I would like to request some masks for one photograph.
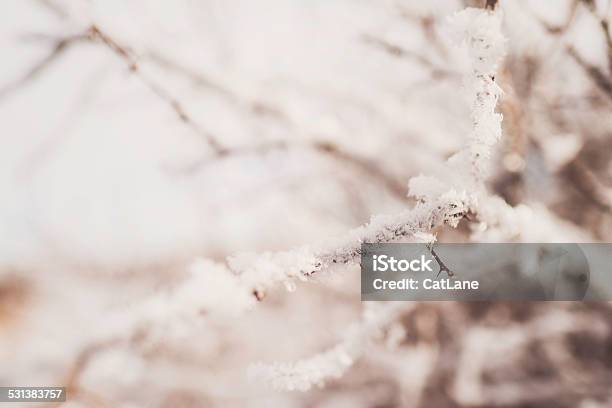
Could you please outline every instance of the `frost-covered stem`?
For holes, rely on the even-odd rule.
[[[495,113],[494,110],[500,93],[499,88],[495,82],[493,74],[489,73],[477,73],[477,91],[474,98],[471,116],[473,123],[473,131],[469,143],[469,148],[470,158],[472,165],[471,170],[471,174],[475,182],[479,183],[483,182],[490,169],[488,169],[493,146],[498,141],[501,136],[501,114]]]
[[[466,87],[471,97],[471,117],[473,125],[466,147],[448,162],[450,173],[459,173],[458,177],[450,182],[433,177],[418,176],[410,181],[410,192],[420,200],[415,208],[395,217],[374,220],[368,225],[349,234],[346,240],[332,249],[311,253],[311,258],[302,258],[306,261],[299,269],[291,271],[301,278],[332,263],[350,263],[359,256],[359,245],[363,242],[388,242],[403,238],[422,239],[439,225],[448,224],[455,226],[468,211],[477,211],[478,199],[484,189],[483,181],[486,176],[493,147],[501,136],[501,116],[494,111],[501,91],[495,82],[495,75],[498,63],[504,53],[504,38],[501,32],[501,21],[497,13],[475,9],[467,9],[455,15],[454,24],[468,48],[473,68],[472,72],[466,79]],[[251,375],[267,380],[276,388],[286,390],[307,390],[313,385],[322,385],[326,380],[341,376],[362,353],[368,341],[382,328],[394,319],[397,306],[383,303],[368,303],[362,320],[351,329],[343,341],[330,350],[306,359],[291,363],[257,364],[251,370]],[[240,276],[256,278],[250,282],[257,285],[293,277],[285,271],[278,269],[279,275],[270,275],[254,268],[245,270]],[[249,266],[248,262],[233,265],[229,262],[234,272]],[[270,261],[274,261],[274,256],[267,255]],[[372,308],[377,308],[377,313],[371,313]],[[257,257],[248,259],[252,263]]]
[[[430,232],[436,228],[446,224],[455,227],[471,206],[467,195],[452,190],[429,202],[421,202],[414,208],[392,216],[378,216],[373,218],[369,224],[351,231],[343,237],[314,247],[305,247],[283,252],[256,254],[241,254],[228,259],[229,270],[238,277],[242,282],[253,289],[253,293],[259,298],[264,294],[266,289],[284,281],[291,288],[293,279],[305,280],[310,276],[330,266],[338,264],[350,264],[358,262],[361,254],[361,246],[362,242],[381,243],[405,240],[420,242],[429,242],[433,240]]]
[[[181,332],[205,313],[211,318],[237,315],[250,308],[265,295],[267,288],[283,283],[290,290],[294,289],[296,279],[304,280],[331,265],[357,263],[362,242],[381,243],[397,241],[433,242],[435,229],[444,225],[455,227],[468,212],[478,212],[478,203],[486,200],[482,181],[486,174],[486,166],[494,145],[501,136],[501,115],[495,113],[495,106],[501,92],[495,83],[495,71],[503,53],[504,39],[500,31],[501,22],[498,13],[475,9],[467,9],[454,16],[453,24],[467,48],[473,67],[466,80],[466,89],[470,96],[471,117],[473,125],[466,147],[447,161],[447,175],[442,178],[419,176],[410,180],[410,193],[419,200],[416,206],[397,215],[374,217],[368,224],[347,233],[344,237],[317,245],[301,247],[290,251],[245,254],[229,257],[226,265],[203,259],[196,260],[189,268],[189,276],[170,290],[136,307],[128,320],[118,319],[114,326],[119,334],[138,328],[162,329],[167,336],[175,326]],[[342,375],[363,352],[366,345],[375,333],[394,319],[396,308],[393,304],[368,303],[362,319],[351,328],[341,343],[322,354],[293,363],[278,363],[270,365],[256,365],[251,374],[269,379],[278,389],[306,389],[314,384],[321,384],[328,379]]]
[[[479,187],[488,175],[493,148],[501,137],[502,131],[501,127],[502,115],[495,112],[498,100],[502,93],[500,88],[495,81],[498,64],[504,53],[504,44],[505,40],[501,32],[501,19],[498,13],[473,9],[468,9],[463,12],[469,20],[460,15],[456,17],[465,36],[465,40],[472,63],[472,75],[465,77],[465,88],[470,94],[472,129],[466,148],[470,165],[470,174],[474,183]]]
[[[494,111],[500,92],[494,81],[496,68],[504,52],[504,38],[501,32],[501,20],[499,14],[479,9],[467,9],[453,16],[453,26],[465,45],[472,62],[473,69],[466,79],[466,89],[471,96],[471,104],[473,127],[466,147],[448,161],[449,180],[422,176],[414,177],[410,182],[410,193],[418,199],[417,206],[396,215],[374,217],[369,224],[349,232],[343,237],[318,245],[306,246],[283,252],[249,253],[229,257],[226,265],[201,260],[195,261],[190,271],[190,277],[165,297],[165,302],[186,303],[179,298],[183,287],[201,288],[200,296],[195,292],[193,302],[205,298],[206,292],[216,294],[215,284],[219,284],[226,296],[222,309],[233,302],[241,309],[253,304],[246,298],[262,300],[268,288],[283,283],[290,289],[295,288],[295,279],[304,280],[315,273],[335,264],[349,264],[359,261],[361,243],[382,243],[402,240],[428,243],[436,240],[431,233],[440,226],[447,225],[454,227],[470,211],[477,212],[477,205],[484,187],[481,181],[486,173],[487,159],[491,157],[492,148],[501,135],[501,116]],[[215,304],[201,300],[210,312],[214,312]],[[206,274],[206,268],[215,272]]]
[[[372,341],[381,336],[381,330],[397,318],[398,312],[407,308],[403,304],[392,302],[367,302],[360,320],[347,329],[344,339],[333,347],[312,357],[292,362],[266,364],[260,363],[252,365],[249,369],[249,377],[266,381],[272,385],[275,389],[293,391],[291,390],[306,391],[314,385],[321,387],[327,380],[340,378],[364,352]]]
[[[410,191],[419,201],[415,207],[396,215],[374,217],[369,224],[349,232],[343,237],[319,245],[307,246],[284,252],[250,253],[229,257],[226,265],[197,261],[191,269],[190,277],[183,284],[194,286],[192,279],[209,290],[213,283],[206,285],[206,278],[200,277],[204,265],[225,272],[229,278],[223,280],[223,288],[230,293],[229,287],[234,287],[234,296],[242,307],[250,303],[244,297],[261,300],[270,287],[283,283],[290,289],[294,288],[296,279],[304,280],[316,273],[335,264],[349,264],[359,261],[361,244],[365,242],[380,243],[407,240],[429,243],[435,239],[431,234],[436,228],[445,225],[455,226],[470,211],[475,212],[479,194],[493,146],[501,136],[501,115],[495,113],[495,106],[501,92],[495,83],[495,71],[503,52],[504,39],[500,30],[501,22],[499,14],[479,9],[467,9],[454,16],[455,29],[465,44],[472,63],[473,69],[466,79],[466,90],[471,94],[471,115],[473,127],[466,147],[448,162],[450,173],[461,176],[460,180],[452,180],[418,177],[413,178],[410,183]],[[97,29],[94,34],[121,56],[127,52]],[[216,272],[208,279],[219,280]],[[168,294],[168,303],[176,296]],[[181,293],[178,288],[171,292]]]

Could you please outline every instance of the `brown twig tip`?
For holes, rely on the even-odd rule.
[[[97,36],[101,33],[95,24],[93,24],[89,27],[88,32],[88,34],[93,37]]]
[[[252,292],[253,296],[255,297],[257,301],[261,301],[264,299],[265,295],[265,293],[257,289],[254,289]]]
[[[498,0],[486,0],[485,9],[487,9],[494,10],[497,4],[498,4]]]

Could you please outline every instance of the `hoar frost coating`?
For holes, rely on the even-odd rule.
[[[505,39],[501,32],[501,18],[499,14],[485,10],[468,8],[452,17],[450,21],[453,31],[467,48],[472,65],[472,73],[465,78],[465,89],[471,101],[472,130],[465,148],[448,160],[446,177],[417,176],[409,181],[410,194],[419,200],[416,207],[397,216],[375,218],[367,225],[352,232],[333,250],[316,254],[311,252],[307,270],[312,273],[331,261],[347,263],[355,260],[359,254],[358,249],[361,242],[389,242],[400,239],[410,238],[416,241],[433,241],[431,230],[444,224],[455,227],[461,218],[469,211],[477,212],[478,201],[488,201],[483,182],[488,172],[488,167],[493,147],[501,137],[501,115],[495,112],[497,102],[502,92],[495,82],[496,69],[504,53]],[[392,322],[400,306],[393,303],[378,303],[368,302],[361,320],[348,329],[343,341],[329,350],[309,358],[290,363],[254,364],[250,370],[250,375],[268,381],[274,388],[282,390],[308,390],[314,385],[322,385],[327,380],[340,377],[363,353],[368,343],[378,335],[381,329]]]

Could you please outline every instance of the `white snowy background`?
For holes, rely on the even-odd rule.
[[[462,329],[474,322],[463,304],[422,304],[398,321],[343,378],[305,392],[279,391],[246,377],[249,365],[259,362],[298,360],[330,348],[360,314],[358,267],[348,266],[287,291],[278,286],[245,315],[220,317],[207,315],[142,338],[136,333],[126,342],[99,345],[105,331],[114,331],[112,316],[128,314],[133,306],[179,281],[196,256],[220,261],[235,253],[285,250],[337,236],[368,221],[374,214],[393,214],[415,204],[406,187],[409,178],[434,171],[463,144],[471,129],[470,108],[463,98],[461,77],[470,69],[467,58],[448,38],[446,18],[467,5],[459,1],[357,0],[183,0],[167,1],[5,0],[0,17],[0,385],[70,385],[73,395],[66,407],[307,407],[442,406],[518,406],[526,397],[557,398],[559,389],[572,390],[564,380],[528,389],[516,384],[485,393],[476,367],[494,356],[507,355],[534,336],[554,336],[576,330],[592,330],[596,339],[607,339],[612,327],[607,307],[574,311],[576,305],[547,305],[529,322],[511,323],[516,305],[489,306],[506,332]],[[535,219],[517,240],[602,241],[612,240],[612,162],[612,40],[603,23],[612,17],[608,1],[501,1],[507,56],[496,80],[505,93],[499,108],[504,116],[504,135],[488,186],[512,205],[526,204]],[[584,407],[605,406],[610,396],[573,365],[569,370],[588,384],[566,400]],[[454,354],[459,361],[456,378],[443,391],[435,388],[440,358]],[[459,230],[440,230],[439,241],[466,241],[469,227],[460,225]],[[598,380],[609,385],[612,359],[608,350]],[[436,340],[443,320],[457,347]],[[567,362],[569,356],[553,347],[551,359]],[[450,399],[431,400],[438,393]]]

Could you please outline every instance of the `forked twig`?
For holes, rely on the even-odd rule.
[[[439,268],[438,274],[436,275],[436,279],[442,272],[446,273],[448,277],[452,277],[456,274],[451,270],[449,269],[438,255],[434,249],[432,243],[431,245],[427,245],[427,247],[430,252],[438,264]]]
[[[146,86],[155,94],[169,105],[179,118],[183,122],[204,139],[218,157],[227,154],[227,149],[223,147],[211,133],[201,128],[191,117],[184,108],[180,101],[174,97],[167,91],[149,78],[140,70],[137,60],[128,49],[121,45],[110,36],[95,25],[92,25],[88,31],[89,38],[94,41],[98,41],[105,45],[119,57],[126,62],[130,71],[137,75]]]

